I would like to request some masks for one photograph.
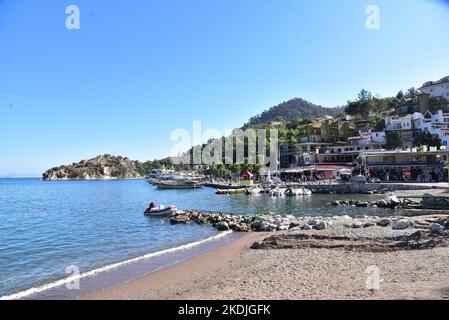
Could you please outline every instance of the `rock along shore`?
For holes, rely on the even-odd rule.
[[[183,211],[177,211],[170,220],[171,224],[184,224],[193,222],[202,225],[211,225],[218,230],[223,231],[231,230],[238,232],[260,232],[312,230],[325,230],[334,225],[350,229],[362,229],[374,227],[380,227],[385,228],[389,227],[393,230],[403,230],[411,228],[431,231],[434,234],[442,234],[449,230],[449,216],[427,217],[423,217],[407,218],[399,216],[389,217],[367,216],[350,217],[346,215],[342,216],[322,217],[298,217],[291,215],[282,216],[274,213],[269,213],[261,215],[243,215],[215,212],[205,212],[197,210],[185,210]]]

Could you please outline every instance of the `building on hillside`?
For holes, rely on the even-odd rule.
[[[386,144],[386,136],[385,131],[381,130],[383,131],[371,131],[371,139],[372,143]]]
[[[297,129],[299,133],[299,139],[301,143],[336,143],[339,137],[338,128],[338,122],[331,117],[327,116],[325,117],[319,118],[310,123],[298,126]]]
[[[417,151],[416,149],[403,151],[388,151],[384,150],[378,151],[365,151],[360,153],[360,157],[362,161],[362,166],[365,170],[368,176],[378,178],[385,182],[436,182],[447,181],[447,170],[449,155],[449,151],[431,147],[429,151]]]
[[[415,138],[418,131],[413,127],[413,115],[409,114],[405,116],[387,116],[385,119],[385,126],[386,124],[385,133],[387,134],[390,132],[396,132],[400,134],[406,147],[413,147]]]
[[[449,76],[448,76],[436,81],[431,81],[424,83],[422,87],[418,90],[424,93],[429,95],[431,97],[443,97],[447,100],[449,100]]]
[[[412,115],[413,119],[413,127],[421,132],[426,132],[438,136],[441,140],[443,145],[447,147],[449,146],[449,113],[446,113],[439,109],[434,115],[429,111],[423,114],[419,113],[415,113]]]

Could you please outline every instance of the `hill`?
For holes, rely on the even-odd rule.
[[[343,108],[326,108],[312,103],[300,98],[297,98],[284,102],[265,111],[258,115],[251,118],[244,127],[268,124],[271,122],[276,121],[278,117],[283,117],[287,123],[295,119],[305,119],[321,117],[327,115],[334,116],[343,111]]]
[[[146,172],[144,165],[138,161],[134,161],[120,156],[102,155],[88,160],[84,160],[78,163],[74,163],[71,165],[65,165],[47,170],[42,176],[44,180],[82,180],[105,179],[126,179],[143,178]]]

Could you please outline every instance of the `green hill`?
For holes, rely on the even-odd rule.
[[[262,113],[251,118],[245,125],[244,127],[268,124],[271,122],[276,121],[278,117],[282,117],[287,123],[295,119],[305,119],[321,117],[327,115],[334,116],[343,111],[343,108],[326,108],[312,103],[300,98],[295,98],[270,108]]]

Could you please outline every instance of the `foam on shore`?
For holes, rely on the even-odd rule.
[[[90,271],[84,272],[78,275],[65,278],[43,285],[31,288],[12,294],[0,297],[0,300],[14,300],[26,298],[39,293],[62,286],[75,281],[94,276],[101,273],[115,269],[130,264],[155,257],[180,251],[185,250],[205,244],[208,242],[216,240],[227,236],[233,232],[231,231],[224,231],[226,232],[221,232],[214,236],[201,240],[189,243],[175,247],[154,252],[126,260],[101,267]]]

